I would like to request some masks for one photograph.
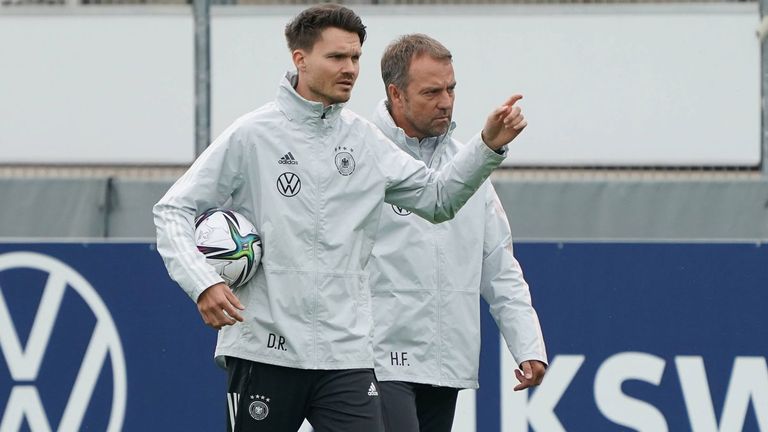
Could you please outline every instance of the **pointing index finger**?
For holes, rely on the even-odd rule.
[[[519,94],[515,94],[509,98],[505,103],[504,105],[511,106],[515,104],[515,103],[523,98],[523,95]]]

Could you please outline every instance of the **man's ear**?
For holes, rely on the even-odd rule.
[[[398,104],[401,102],[404,95],[400,89],[394,84],[390,83],[387,87],[387,92],[389,99],[392,104]]]
[[[292,52],[292,59],[295,66],[297,70],[302,72],[306,71],[306,55],[305,51],[301,49],[297,49]]]

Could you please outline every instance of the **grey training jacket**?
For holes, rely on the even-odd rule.
[[[238,119],[212,143],[154,207],[158,247],[170,274],[194,301],[208,287],[223,281],[196,249],[193,234],[193,218],[207,209],[226,205],[254,222],[263,239],[263,258],[254,278],[235,292],[245,307],[243,322],[219,330],[215,356],[219,362],[225,356],[302,369],[372,368],[370,295],[364,270],[374,243],[383,201],[394,203],[432,221],[449,220],[504,158],[487,147],[478,136],[438,174],[399,150],[375,126],[338,104],[324,108],[322,104],[305,100],[294,91],[296,72],[289,72],[280,84],[276,100]]]
[[[548,361],[536,311],[532,307],[530,294],[520,266],[513,254],[511,234],[505,213],[490,181],[486,181],[451,221],[436,225],[431,224],[395,205],[383,204],[379,233],[368,268],[375,328],[374,337],[375,371],[379,381],[402,381],[458,388],[477,388],[480,342],[480,320],[479,295],[485,299],[510,351],[518,364],[527,360]],[[401,148],[416,159],[421,159],[421,146],[436,146],[428,164],[432,169],[439,169],[467,147],[450,137],[454,124],[448,134],[421,142],[406,136],[403,130],[396,126],[382,100],[374,115],[374,123]]]

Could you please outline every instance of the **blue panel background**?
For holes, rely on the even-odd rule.
[[[666,359],[667,365],[660,386],[628,381],[623,387],[624,393],[652,404],[665,415],[671,431],[690,430],[674,363],[675,355],[703,356],[716,413],[721,413],[733,359],[737,356],[768,356],[768,247],[750,244],[715,244],[517,243],[516,254],[523,266],[542,324],[550,358],[560,354],[583,354],[587,358],[555,410],[558,417],[568,431],[617,431],[626,430],[604,418],[596,407],[592,393],[595,371],[606,358],[621,351],[641,351]],[[120,333],[127,361],[128,399],[124,431],[181,430],[222,430],[225,413],[225,374],[211,362],[216,332],[203,326],[193,302],[170,280],[153,245],[143,244],[0,244],[0,254],[12,251],[31,251],[53,256],[75,269],[93,285],[109,309]],[[43,365],[36,384],[54,431],[59,421],[96,318],[73,290],[67,290]],[[500,430],[499,346],[494,321],[484,313],[480,389],[477,396],[478,431],[491,432]],[[30,270],[0,271],[0,286],[23,344],[27,340],[45,280],[42,274]],[[102,374],[84,423],[84,431],[105,429],[111,398],[111,370],[107,367]],[[4,411],[13,383],[4,358],[0,355],[0,414]],[[749,409],[744,431],[758,431],[753,409]]]
[[[11,251],[39,252],[57,258],[76,270],[95,288],[111,313],[121,337],[127,365],[128,392],[124,431],[192,430],[199,431],[222,430],[226,412],[225,373],[214,365],[212,358],[215,341],[215,331],[204,326],[194,304],[178,286],[170,280],[163,264],[152,244],[0,244],[0,254]],[[95,322],[95,317],[73,289],[68,288],[36,383],[52,427],[56,430]],[[0,285],[23,344],[28,336],[44,284],[42,273],[27,270],[0,272]],[[105,431],[112,397],[112,376],[108,360],[83,424],[83,430]],[[4,412],[12,383],[4,357],[0,355],[0,413]]]
[[[584,354],[587,358],[554,411],[568,431],[629,431],[603,417],[596,405],[593,393],[595,373],[605,359],[618,352],[639,351],[662,357],[666,362],[666,368],[659,387],[635,380],[623,384],[623,393],[654,405],[666,418],[670,431],[687,431],[690,427],[674,362],[674,356],[691,355],[703,357],[716,414],[719,420],[734,358],[738,356],[768,356],[768,247],[758,244],[706,244],[528,243],[515,245],[515,253],[522,265],[541,321],[550,359],[559,354]],[[487,374],[478,394],[478,409],[499,397],[497,382],[491,382],[488,391],[484,387],[489,380]],[[483,367],[498,369],[498,352],[492,341],[483,345]],[[499,431],[498,420],[478,417],[478,431]],[[750,405],[743,431],[758,431],[754,408]],[[498,334],[492,320],[487,317],[484,321],[484,343],[492,332]]]

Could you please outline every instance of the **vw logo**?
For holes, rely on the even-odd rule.
[[[285,172],[280,175],[277,180],[277,188],[280,193],[284,196],[288,197],[292,197],[298,194],[301,188],[301,182],[298,176],[291,172]]]
[[[39,302],[33,315],[34,322],[23,346],[5,296],[13,291],[35,289],[35,283],[31,282],[22,286],[0,285],[0,347],[11,378],[14,382],[0,421],[0,431],[18,431],[25,420],[31,430],[50,431],[79,431],[93,395],[103,377],[102,372],[108,370],[112,373],[112,397],[107,432],[117,432],[122,429],[125,415],[127,394],[127,377],[124,353],[118,332],[109,310],[90,283],[76,271],[62,262],[46,255],[28,252],[13,252],[0,255],[0,272],[23,270],[27,272],[33,270],[46,276]],[[52,367],[60,368],[53,373],[60,375],[62,370],[71,370],[71,365],[50,357],[46,358],[49,345],[60,344],[59,337],[76,330],[68,326],[55,327],[58,320],[65,320],[70,324],[81,317],[70,314],[61,307],[66,295],[67,301],[73,300],[72,290],[85,304],[95,318],[95,324],[77,328],[77,335],[81,336],[83,331],[90,332],[82,354],[76,357],[82,360],[72,373],[75,377],[71,388],[56,388],[67,396],[62,414],[47,415],[37,385],[38,378],[41,374],[41,367],[44,363],[47,377],[51,375],[46,369]],[[60,418],[58,426],[52,427],[49,418]]]
[[[404,208],[391,204],[392,208],[395,213],[401,216],[407,216],[411,214],[412,212]]]

